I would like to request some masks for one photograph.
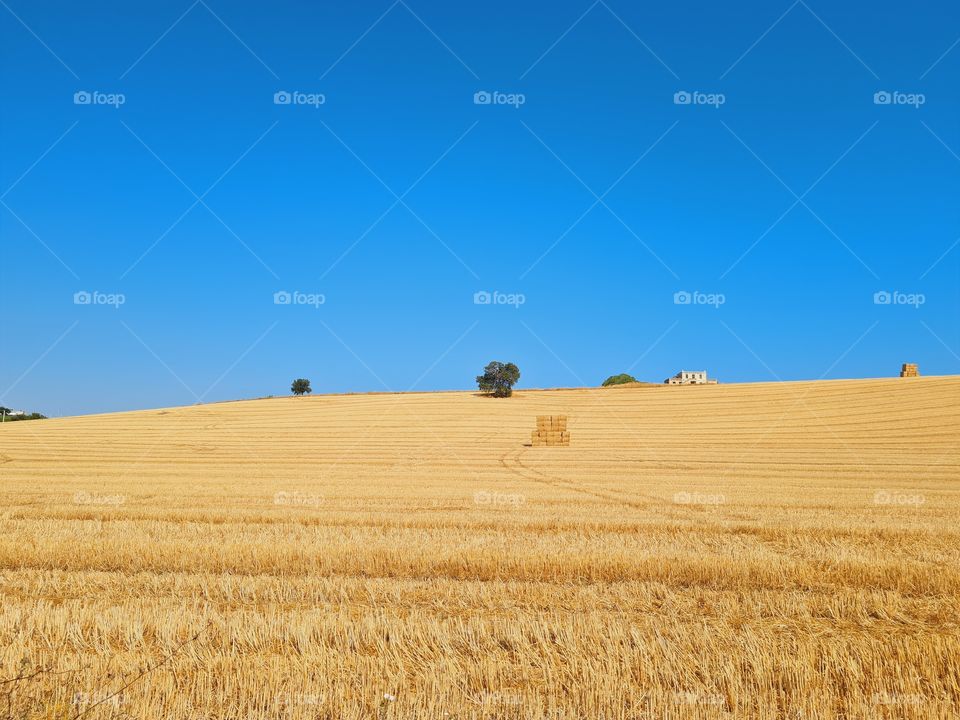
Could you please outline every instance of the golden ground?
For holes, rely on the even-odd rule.
[[[960,377],[518,392],[511,399],[487,399],[468,392],[295,397],[6,424],[0,428],[0,680],[46,670],[29,679],[0,684],[0,718],[90,718],[531,718],[960,718]],[[537,414],[568,414],[572,447],[527,447]],[[113,698],[109,695],[174,654]]]

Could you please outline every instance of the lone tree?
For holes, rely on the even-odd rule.
[[[484,373],[476,378],[480,391],[496,397],[511,397],[513,385],[519,380],[520,372],[517,366],[512,363],[504,363],[497,361],[491,361],[484,369]]]
[[[636,378],[626,373],[623,373],[611,376],[606,379],[602,384],[603,387],[607,387],[613,385],[637,382]]]
[[[312,389],[310,386],[310,382],[308,379],[298,378],[293,381],[291,385],[291,392],[298,396],[311,393]]]

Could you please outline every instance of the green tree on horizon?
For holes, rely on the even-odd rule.
[[[291,392],[295,395],[300,396],[307,394],[312,393],[312,390],[309,379],[299,378],[293,381],[291,385]]]
[[[475,377],[481,392],[497,397],[511,397],[513,385],[519,380],[520,372],[517,366],[512,363],[504,363],[497,361],[492,361],[485,366],[483,374]]]

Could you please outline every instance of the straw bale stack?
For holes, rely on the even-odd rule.
[[[570,434],[567,430],[567,415],[541,415],[536,418],[537,429],[531,432],[531,441],[533,446],[570,446]]]
[[[904,363],[900,373],[900,377],[919,377],[918,365],[913,363]]]

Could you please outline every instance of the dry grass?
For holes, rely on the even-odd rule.
[[[0,685],[0,717],[169,719],[234,718],[709,718],[952,718],[960,716],[960,377],[522,393],[503,401],[462,393],[284,398],[5,425],[0,430],[0,680],[47,669],[31,679]],[[537,414],[569,414],[572,447],[526,447]],[[176,650],[172,658],[105,703],[100,701]]]

